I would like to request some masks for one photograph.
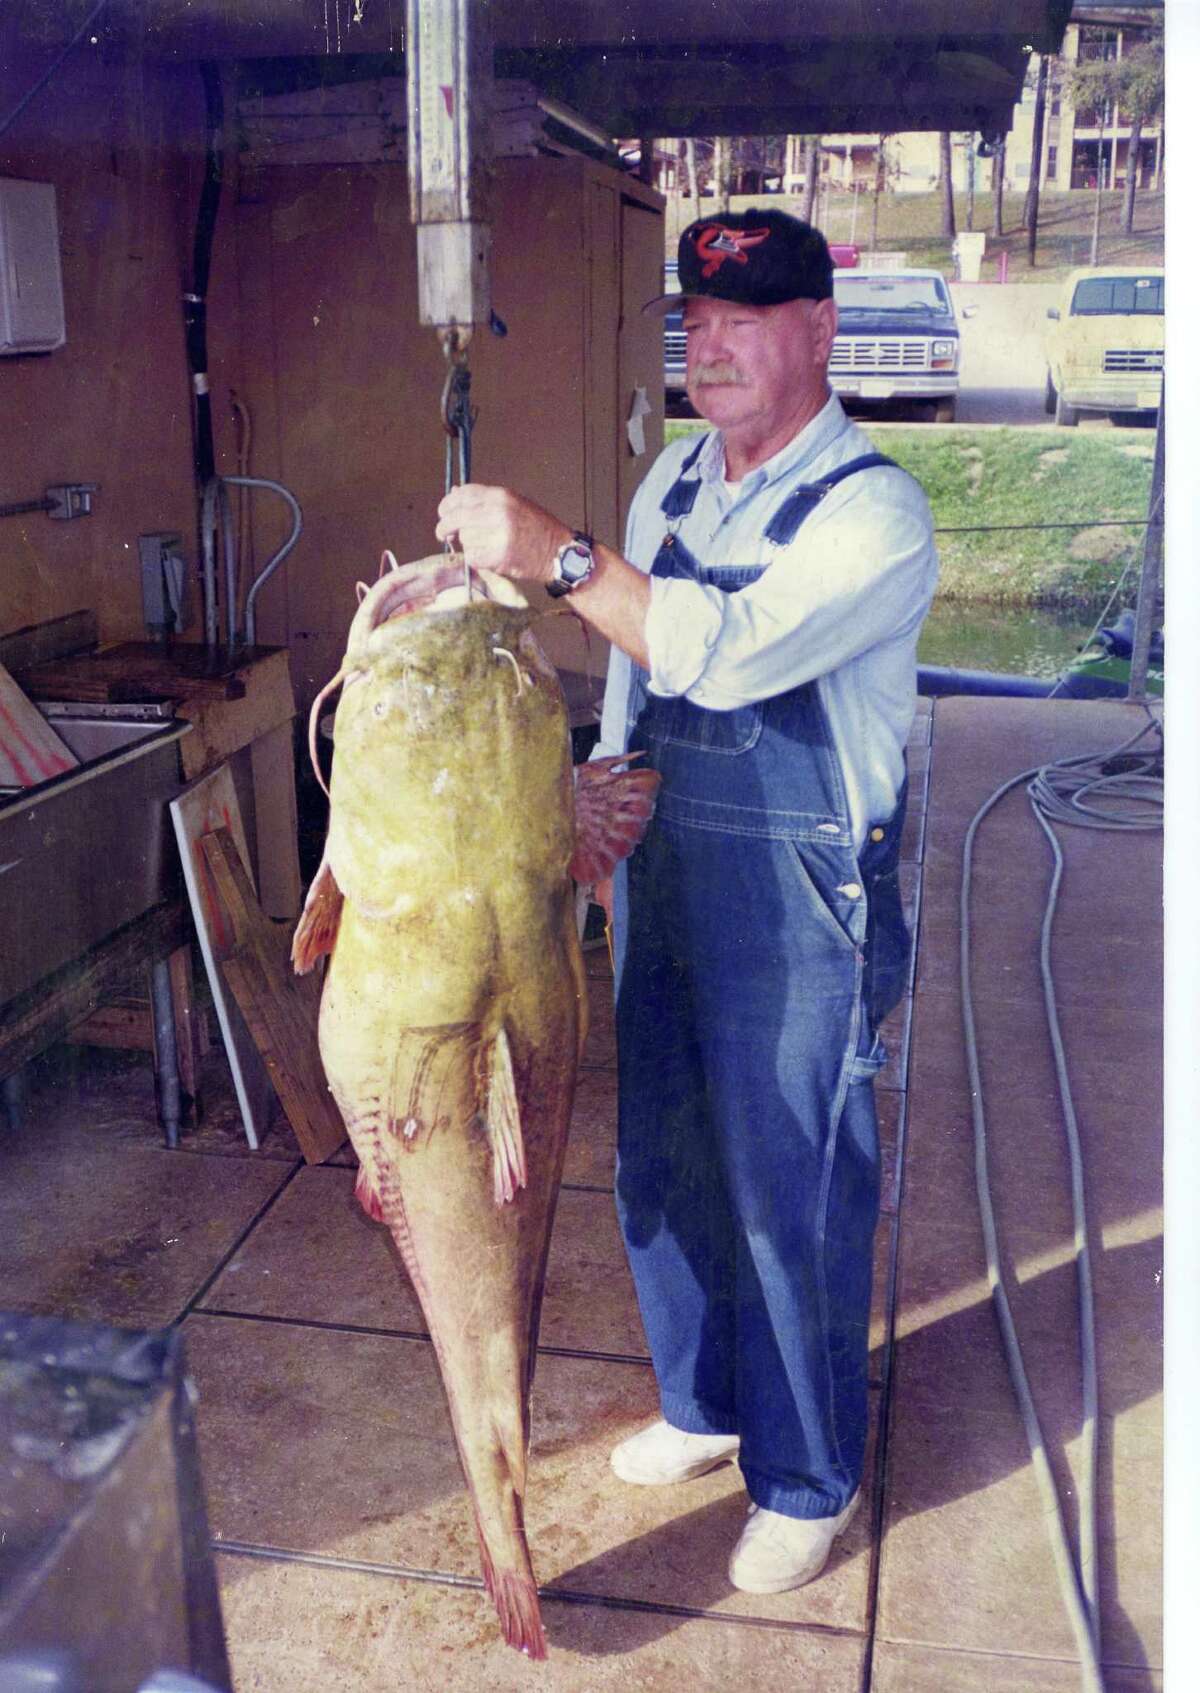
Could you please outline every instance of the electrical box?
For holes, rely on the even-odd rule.
[[[65,344],[65,324],[55,189],[51,184],[14,179],[0,179],[0,355],[51,351]]]

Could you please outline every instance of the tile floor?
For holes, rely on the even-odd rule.
[[[255,1155],[245,1147],[219,1052],[209,1056],[204,1122],[171,1154],[156,1139],[150,1070],[137,1056],[58,1047],[35,1065],[26,1124],[0,1137],[0,1307],[144,1326],[182,1323],[200,1398],[201,1451],[237,1693],[391,1693],[395,1688],[716,1691],[746,1685],[837,1693],[1062,1693],[1081,1685],[1076,1649],[1058,1592],[1038,1494],[990,1308],[977,1213],[956,981],[958,856],[968,818],[999,780],[1039,760],[1117,744],[1134,726],[1123,706],[951,700],[922,704],[910,751],[912,810],[905,836],[904,891],[921,933],[912,992],[888,1021],[892,1057],[878,1089],[885,1170],[873,1316],[869,1504],[812,1587],[769,1599],[735,1593],[724,1569],[745,1508],[737,1471],[729,1466],[678,1491],[622,1488],[606,1466],[611,1444],[656,1414],[655,1389],[613,1214],[615,1054],[606,957],[589,952],[594,1027],[583,1067],[543,1311],[527,1513],[551,1649],[547,1665],[532,1667],[502,1646],[479,1584],[474,1541],[430,1345],[394,1248],[354,1204],[348,1147],[322,1168],[303,1167],[282,1119]],[[1070,832],[1055,966],[1087,1168],[1100,1361],[1099,1568],[1108,1693],[1160,1688],[1160,1166],[1158,1111],[1159,838]],[[1016,794],[1004,802],[979,838],[975,977],[996,1206],[1020,1333],[1051,1460],[1075,1534],[1082,1442],[1066,1161],[1036,979],[1036,936],[1046,877],[1044,839]]]

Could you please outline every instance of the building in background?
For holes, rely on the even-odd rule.
[[[1162,16],[1162,0],[1116,0],[1111,4],[1076,4],[1059,54],[1050,59],[1045,107],[1040,187],[1054,190],[1095,189],[1097,168],[1103,168],[1102,188],[1123,188],[1131,168],[1137,172],[1137,188],[1160,188],[1163,175],[1163,128],[1161,120],[1143,123],[1136,159],[1130,160],[1131,117],[1119,108],[1103,113],[1073,106],[1067,81],[1073,65],[1095,59],[1120,59],[1149,35]],[[903,132],[890,135],[835,133],[820,136],[820,187],[869,193],[875,186],[883,148],[884,190],[899,193],[929,193],[940,179],[939,136],[936,132]],[[737,194],[778,192],[797,197],[806,191],[807,135],[789,135],[783,139],[781,169],[764,156],[760,170],[732,159],[730,193]],[[1005,148],[1004,185],[1008,191],[1028,188],[1032,157],[1039,56],[1032,53],[1020,103],[1016,105]],[[956,131],[953,138],[953,177],[956,190],[967,189],[969,150],[976,148],[976,184],[981,190],[991,185],[991,160],[978,158],[979,135]],[[673,144],[667,143],[656,161],[657,185],[665,191],[689,191],[686,174],[679,171]],[[695,142],[703,192],[713,193],[714,143],[708,140]],[[750,137],[732,147],[749,148]],[[1103,155],[1100,159],[1103,116]]]

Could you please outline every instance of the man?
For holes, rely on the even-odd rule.
[[[814,1579],[858,1503],[867,1421],[866,1367],[872,1242],[878,1207],[878,1146],[871,1079],[884,1059],[875,1030],[903,990],[908,945],[895,878],[904,800],[904,749],[915,703],[915,643],[937,579],[929,506],[915,481],[875,453],[828,390],[827,365],[837,325],[829,250],[819,232],[779,211],[755,211],[694,222],[678,242],[689,399],[714,430],[666,448],[635,496],[622,558],[509,491],[466,485],[441,502],[438,537],[457,534],[470,563],[548,585],[613,644],[599,752],[641,750],[663,778],[654,822],[615,886],[619,1084],[618,1208],[660,1389],[663,1418],[613,1451],[612,1468],[627,1482],[656,1485],[688,1480],[737,1455],[752,1503],[729,1569],[735,1586],[774,1593]]]

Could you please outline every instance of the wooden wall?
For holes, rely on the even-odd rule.
[[[359,578],[373,579],[383,547],[407,561],[437,551],[433,530],[446,472],[440,401],[445,368],[435,335],[417,323],[415,247],[403,170],[395,164],[273,166],[244,174],[238,220],[238,247],[241,392],[254,411],[254,470],[285,482],[305,507],[305,535],[263,598],[262,638],[292,645],[297,688],[306,699],[337,668]],[[493,205],[493,298],[508,335],[477,332],[470,350],[475,423],[473,479],[513,487],[606,542],[620,544],[631,489],[661,443],[661,324],[629,312],[659,289],[662,263],[661,201],[625,178],[582,160],[532,158],[500,161]],[[600,674],[606,654],[598,639],[585,644],[577,620],[567,614],[543,624],[544,642],[561,667]],[[647,428],[647,455],[633,457],[624,426],[635,384],[647,388],[655,409]]]
[[[199,552],[181,296],[190,281],[193,233],[203,165],[203,100],[196,67],[100,60],[78,48],[0,144],[0,174],[54,182],[58,190],[68,344],[53,354],[0,359],[0,502],[39,497],[48,484],[68,480],[100,483],[92,518],[61,524],[40,514],[0,520],[0,633],[90,605],[106,640],[142,634],[138,534],[177,529],[192,570],[190,639],[200,638]],[[219,470],[271,476],[290,488],[304,508],[304,536],[259,600],[259,640],[291,646],[296,687],[303,701],[337,668],[359,578],[373,578],[383,547],[405,560],[436,551],[432,525],[444,482],[445,442],[439,407],[445,368],[434,333],[417,325],[415,255],[403,166],[393,162],[341,166],[244,164],[231,147],[216,234],[209,302],[209,351]],[[511,485],[604,541],[620,544],[629,496],[662,440],[661,325],[636,311],[661,286],[662,200],[632,180],[583,159],[528,157],[499,162],[493,210],[493,295],[508,337],[479,332],[472,347],[476,480]],[[288,530],[283,504],[263,492],[249,498],[243,581],[261,568]],[[566,613],[543,624],[545,644],[561,667],[601,674],[606,652]],[[5,111],[34,83],[50,57],[22,49],[6,55]],[[636,385],[650,394],[646,456],[633,456],[624,429]],[[239,463],[232,400],[250,420],[249,453]]]
[[[105,636],[137,635],[143,626],[137,536],[151,531],[179,530],[190,557],[195,552],[190,391],[185,354],[181,295],[188,272],[202,139],[202,99],[197,71],[164,67],[152,61],[104,62],[81,46],[0,141],[0,175],[52,182],[57,187],[67,344],[50,354],[0,357],[0,503],[41,497],[46,485],[66,481],[99,483],[93,516],[68,523],[39,514],[0,520],[0,632],[87,606],[97,609]],[[6,49],[0,110],[9,111],[49,64],[51,54]]]

